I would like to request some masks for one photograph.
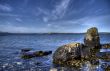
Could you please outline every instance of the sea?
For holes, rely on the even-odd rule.
[[[71,67],[55,66],[52,61],[53,60],[52,58],[53,54],[58,47],[63,45],[66,44],[76,42],[84,43],[83,42],[85,34],[79,34],[75,33],[73,34],[10,34],[0,35],[0,71],[89,71],[88,67],[81,68],[77,69]],[[40,51],[38,50],[45,51],[52,51],[52,54],[47,56],[40,57],[36,57],[29,59],[22,59],[21,56],[21,49],[23,49],[24,48],[32,48],[33,51]],[[106,43],[110,43],[110,34],[100,34],[100,41],[102,44]],[[99,66],[95,68],[94,71],[104,71],[104,69],[101,69]]]

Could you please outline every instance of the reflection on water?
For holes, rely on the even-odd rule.
[[[101,65],[94,66],[89,63],[91,62],[85,62],[85,65],[78,69],[74,68],[66,67],[56,66],[52,64],[52,55],[42,57],[38,57],[30,59],[25,60],[21,59],[21,55],[20,53],[22,52],[20,52],[22,48],[32,48],[34,50],[52,50],[54,54],[54,51],[60,46],[64,44],[66,44],[72,42],[83,42],[83,36],[85,35],[81,34],[72,34],[66,35],[62,34],[60,35],[14,35],[0,36],[0,71],[104,71],[104,69],[102,67],[105,61],[103,60],[99,60],[100,64]],[[101,35],[102,38],[101,39],[102,42],[100,43],[110,42],[110,38],[109,40],[110,35]],[[103,50],[105,49],[101,49],[100,52],[108,52],[109,50],[110,49]],[[110,61],[106,62],[109,63],[109,62]]]

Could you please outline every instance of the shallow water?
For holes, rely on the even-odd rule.
[[[70,43],[74,42],[78,42],[83,43],[84,35],[85,34],[54,34],[50,35],[46,34],[44,35],[38,34],[40,35],[4,35],[0,36],[0,71],[48,71],[53,68],[54,68],[54,65],[52,63],[52,55],[42,57],[38,57],[26,60],[20,58],[21,54],[20,52],[22,48],[32,48],[34,50],[52,50],[53,52],[54,54],[54,52],[59,46]],[[110,34],[104,34],[100,35],[101,39],[101,43],[110,43]],[[56,68],[60,71],[62,70],[67,71],[71,71],[76,70],[76,69],[67,67],[63,67],[57,66]],[[80,70],[85,71],[84,69],[89,68],[87,67],[86,67],[83,69],[79,69]],[[98,68],[97,66],[97,70],[99,70],[99,66]],[[79,70],[77,69],[77,71]],[[96,68],[95,69],[96,71]],[[101,68],[100,70],[101,71]]]

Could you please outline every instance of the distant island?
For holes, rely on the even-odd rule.
[[[66,32],[53,32],[41,33],[15,33],[5,32],[1,32],[0,30],[0,35],[28,35],[41,34],[46,34],[50,35],[55,34],[85,34],[87,32],[78,33],[74,33],[72,32],[73,33],[68,32],[70,33]],[[110,34],[110,32],[98,32],[101,34]]]

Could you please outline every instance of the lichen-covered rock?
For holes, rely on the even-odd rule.
[[[93,47],[100,47],[100,39],[98,31],[99,30],[95,27],[91,27],[93,28],[88,29],[86,35],[84,39],[84,42],[85,46],[91,47],[95,48]]]
[[[76,60],[81,60],[81,48],[82,48],[82,44],[79,43],[71,43],[71,44],[64,45],[58,48],[53,55],[53,61],[55,64],[69,65],[69,66],[79,66],[80,65],[80,62],[79,61],[76,61]],[[78,64],[77,62],[79,62]],[[75,59],[77,59],[75,60]]]

